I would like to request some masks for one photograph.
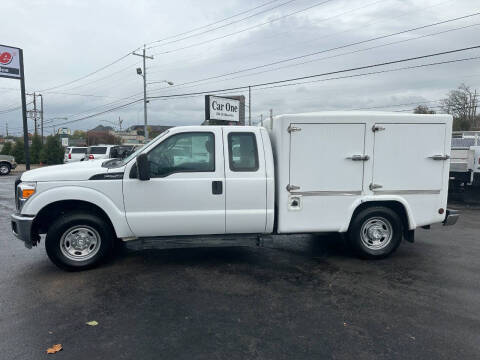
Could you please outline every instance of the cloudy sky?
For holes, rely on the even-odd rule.
[[[247,90],[215,91],[324,73],[480,45],[480,6],[477,0],[201,0],[156,1],[152,0],[118,1],[86,0],[3,0],[0,26],[1,44],[24,48],[26,83],[27,92],[42,92],[45,106],[45,133],[68,121],[71,129],[89,129],[99,124],[108,125],[121,117],[125,126],[143,123],[143,104],[139,102],[114,110],[110,110],[142,98],[142,78],[135,73],[142,58],[128,54],[146,44],[147,54],[155,56],[153,60],[147,60],[147,72],[148,86],[149,97],[207,91],[218,94],[249,95]],[[465,51],[385,66],[298,81],[282,87],[262,86],[252,88],[252,118],[255,123],[272,108],[274,114],[322,110],[372,108],[405,111],[422,102],[434,107],[447,92],[463,82],[480,89],[480,59],[404,70],[394,69],[480,56],[480,49]],[[204,118],[204,97],[200,95],[151,100],[149,106],[149,123],[161,125],[200,124]],[[20,106],[19,81],[0,78],[0,134],[4,134],[6,121],[12,134],[22,130],[20,110],[4,111]],[[389,72],[337,79],[341,77],[385,70]],[[174,86],[166,85],[162,80],[174,81]],[[105,114],[82,119],[101,112]]]

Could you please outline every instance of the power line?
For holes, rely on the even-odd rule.
[[[157,48],[155,47],[164,46],[173,43],[179,42],[187,39],[205,34],[234,24],[251,18],[262,14],[281,7],[289,4],[298,0],[289,0],[282,3],[271,8],[260,11],[254,14],[248,16],[219,26],[214,28],[203,31],[199,33],[193,34],[183,37],[179,39],[172,40],[161,44],[148,47],[147,49]],[[327,0],[323,2],[329,2],[334,0]],[[152,43],[157,43],[161,41],[155,41]]]
[[[80,81],[93,75],[105,69],[110,67],[128,57],[131,53],[132,52],[128,52],[128,53],[124,55],[110,63],[92,72],[78,78],[62,84],[48,88],[39,91],[45,93],[48,91],[67,86],[76,82]],[[138,48],[134,50],[134,51],[138,49]]]
[[[209,24],[198,27],[175,35],[171,35],[161,39],[150,42],[148,45],[160,42],[191,33],[217,24],[231,19],[238,16],[242,15],[257,9],[268,5],[275,2],[280,1],[278,0],[272,0],[274,1],[269,1],[265,3],[250,9],[241,12],[228,17],[222,19]]]
[[[290,83],[295,81],[336,74],[383,66],[426,58],[476,49],[480,48],[480,45],[470,47],[446,51],[430,54],[380,63],[345,69],[318,74],[300,77],[250,85],[253,88],[257,87],[261,89],[259,90],[268,89],[264,86],[274,85],[269,87],[269,88],[287,86],[292,86],[304,83]],[[248,86],[238,86],[240,87],[235,87],[189,93],[177,94],[149,97],[150,100],[176,98],[186,97],[196,95],[202,95],[212,93],[223,93],[235,90],[244,90],[248,89]],[[477,59],[480,59],[480,56],[476,57],[450,60],[434,63],[424,64],[403,68],[385,70],[381,71],[361,74],[351,75],[339,78],[356,77],[370,75],[377,73],[396,71],[424,67],[452,63]],[[75,122],[91,118],[143,101],[143,99],[138,99],[131,102],[117,106],[113,108],[94,114],[77,119],[74,119],[67,122],[54,125],[57,126]],[[338,78],[332,78],[328,80],[334,80]],[[288,82],[291,84],[284,84]]]
[[[209,39],[201,42],[175,49],[157,53],[152,54],[157,55],[166,54],[190,48],[208,43],[234,35],[235,35],[266,25],[297,14],[303,12],[307,11],[315,7],[320,6],[329,2],[333,0],[325,0],[315,4],[306,8],[299,10],[293,12],[273,19],[265,22],[248,27],[231,33],[214,38]],[[378,0],[375,2],[384,1],[382,0]],[[153,46],[149,48],[157,47],[158,46]]]
[[[366,43],[399,35],[414,31],[448,23],[480,15],[480,12],[471,14],[425,25],[404,30],[360,41],[354,42],[344,45],[338,46],[323,50],[313,52],[273,62],[252,67],[230,72],[201,79],[186,82],[176,85],[177,86],[186,85],[219,78],[240,73],[263,68],[309,57],[320,54],[342,49]],[[154,82],[149,83],[154,85]]]

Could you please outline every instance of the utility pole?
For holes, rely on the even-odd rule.
[[[36,99],[36,94],[34,91],[33,96],[33,104],[34,108],[33,112],[34,124],[34,135],[37,135],[37,116]]]
[[[146,45],[144,45],[143,49],[142,54],[139,54],[135,52],[132,52],[133,55],[139,56],[143,58],[143,72],[141,68],[137,68],[137,74],[141,75],[143,77],[144,97],[144,137],[146,142],[148,139],[148,130],[147,109],[147,92],[146,94],[147,88],[146,59],[153,59],[153,56],[147,56],[146,53]]]
[[[123,120],[121,120],[120,115],[118,119],[119,125],[119,129],[121,133],[122,130],[122,126]]]
[[[43,96],[42,94],[38,94],[38,95],[40,98],[40,112],[41,130],[41,140],[42,146],[44,142],[43,133],[43,125],[44,115],[43,100]]]
[[[6,122],[6,137],[8,137],[9,136],[8,131],[8,119]]]
[[[252,125],[251,120],[251,86],[248,87],[249,95],[249,106],[248,104],[249,108],[249,123],[250,127]]]
[[[263,126],[263,114],[261,114],[260,117],[261,126]]]

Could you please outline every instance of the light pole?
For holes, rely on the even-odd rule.
[[[153,59],[153,56],[147,56],[146,53],[146,45],[144,45],[143,49],[142,54],[139,54],[135,52],[132,52],[133,55],[140,56],[143,58],[143,72],[141,67],[136,69],[138,75],[140,75],[143,77],[144,99],[144,135],[146,141],[148,138],[148,134],[147,123],[148,125],[147,116],[147,102],[146,85],[147,87],[146,78],[146,58]]]

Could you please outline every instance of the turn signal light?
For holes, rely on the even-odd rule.
[[[22,189],[22,198],[25,199],[29,198],[31,196],[35,193],[35,190],[33,189]]]
[[[68,159],[71,159],[71,153],[68,154]]]

